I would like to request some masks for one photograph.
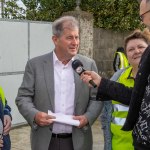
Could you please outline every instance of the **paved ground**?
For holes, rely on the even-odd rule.
[[[10,133],[12,144],[12,150],[31,150],[30,147],[30,127],[28,126],[21,126],[23,127],[16,128],[11,130]],[[97,121],[96,121],[92,128],[93,132],[93,134],[94,142],[93,147],[94,145],[93,150],[103,150],[103,139],[102,132],[100,127],[100,123]]]

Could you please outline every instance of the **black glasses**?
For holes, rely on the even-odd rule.
[[[149,11],[150,13],[150,10],[149,10],[144,13],[140,15],[140,20],[143,21],[144,17],[144,15],[148,13]]]

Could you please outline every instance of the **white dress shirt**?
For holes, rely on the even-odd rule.
[[[53,56],[54,74],[54,87],[55,91],[54,98],[55,107],[54,111],[56,111],[53,113],[62,113],[68,115],[73,115],[74,111],[74,107],[75,91],[74,75],[72,67],[72,61],[74,60],[71,60],[65,65],[60,61],[58,59],[55,53],[56,52],[53,52]],[[72,133],[72,127],[71,125],[67,125],[59,123],[54,123],[53,126],[52,132],[56,134],[57,133]]]

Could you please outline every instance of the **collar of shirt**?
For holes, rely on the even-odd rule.
[[[71,57],[73,58],[65,65],[60,61],[56,55],[55,51],[53,51],[53,64],[54,66],[58,63],[63,65],[67,67],[69,65],[67,64],[72,64],[73,60],[74,62],[75,57]]]

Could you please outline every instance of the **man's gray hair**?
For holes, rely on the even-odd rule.
[[[75,17],[71,16],[64,16],[62,17],[61,17],[54,21],[52,25],[52,29],[53,35],[55,35],[59,37],[62,33],[65,28],[72,29],[79,29],[79,24],[77,20],[76,21]]]

